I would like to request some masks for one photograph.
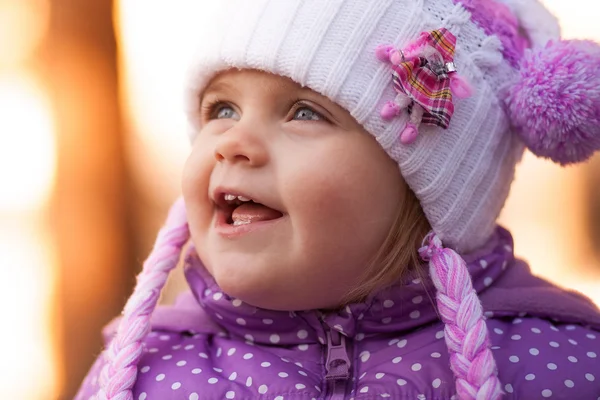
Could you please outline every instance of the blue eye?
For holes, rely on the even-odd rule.
[[[320,114],[310,108],[306,107],[300,107],[295,111],[293,119],[308,121],[319,121],[324,119]]]
[[[224,105],[219,108],[218,108],[217,112],[215,116],[216,119],[239,119],[239,116],[238,116],[236,111],[231,107],[226,105]]]

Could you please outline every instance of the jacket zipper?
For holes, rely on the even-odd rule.
[[[350,370],[351,364],[346,346],[346,338],[338,332],[333,330],[328,330],[326,334],[327,336],[327,356],[325,365],[327,373],[325,378],[327,383],[327,388],[326,399],[335,400],[342,400],[345,398],[346,384],[350,377]]]

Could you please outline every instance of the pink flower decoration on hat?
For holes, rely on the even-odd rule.
[[[454,109],[453,94],[461,99],[472,95],[472,89],[468,83],[456,73],[456,67],[454,63],[454,54],[456,46],[456,37],[446,29],[442,28],[431,32],[423,32],[416,41],[412,42],[401,51],[390,45],[380,45],[376,50],[376,55],[381,61],[391,63],[394,88],[398,94],[394,100],[386,103],[381,111],[382,119],[390,120],[396,117],[406,108],[409,113],[409,121],[400,134],[401,143],[409,144],[415,141],[418,135],[418,129],[421,123],[438,126],[444,129],[448,128]]]

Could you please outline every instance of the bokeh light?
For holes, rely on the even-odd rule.
[[[30,76],[14,74],[0,78],[0,210],[15,212],[41,208],[47,201],[53,185],[56,159],[53,124],[48,101],[39,85]]]

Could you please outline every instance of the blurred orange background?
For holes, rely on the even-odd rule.
[[[179,193],[179,175],[189,147],[183,110],[182,82],[195,40],[193,26],[212,23],[203,11],[213,3],[202,1],[152,2],[137,0],[0,0],[0,264],[4,278],[0,281],[0,314],[4,318],[0,335],[0,399],[71,399],[94,358],[101,351],[100,328],[121,310],[168,207]],[[534,271],[561,285],[582,291],[600,305],[600,155],[583,165],[563,169],[527,154],[518,170],[516,182],[500,221],[515,235],[517,254],[530,262]],[[600,38],[600,6],[583,0],[548,0],[544,1],[560,18],[565,38]],[[180,270],[170,282],[163,300],[168,301],[182,289]]]

